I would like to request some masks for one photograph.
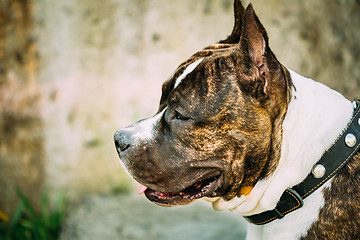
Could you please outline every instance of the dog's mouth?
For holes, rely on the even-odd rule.
[[[188,187],[178,192],[164,192],[153,190],[144,186],[140,185],[139,192],[140,193],[144,192],[146,197],[151,201],[159,205],[164,206],[168,206],[185,205],[190,203],[197,199],[204,197],[217,197],[217,190],[219,190],[222,184],[221,175],[219,172],[215,176],[213,175],[207,177],[202,180],[200,180]]]

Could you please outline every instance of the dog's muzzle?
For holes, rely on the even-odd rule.
[[[198,167],[195,162],[190,163],[185,159],[174,161],[165,158],[166,156],[170,158],[172,154],[166,155],[161,155],[165,149],[155,150],[149,145],[149,141],[142,141],[144,136],[135,131],[137,124],[118,131],[114,134],[114,140],[116,148],[122,163],[127,172],[139,183],[143,186],[144,193],[149,200],[157,204],[164,206],[186,205],[197,199],[204,197],[214,197],[219,195],[222,191],[225,182],[224,171],[221,166],[215,165],[210,162],[206,166],[201,166],[200,161]],[[162,153],[159,155],[154,155],[156,152]],[[156,161],[153,159],[162,159],[162,161]],[[177,164],[182,160],[182,164]]]

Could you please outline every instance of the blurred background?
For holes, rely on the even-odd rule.
[[[161,84],[170,76],[177,66],[196,51],[225,38],[230,34],[233,26],[232,0],[64,0],[0,0],[0,222],[8,227],[23,200],[38,212],[59,193],[66,199],[65,216],[61,235],[63,239],[169,239],[190,239],[194,235],[198,239],[221,239],[217,234],[221,233],[222,239],[241,239],[243,235],[243,221],[230,215],[216,212],[201,203],[175,210],[164,209],[150,204],[142,197],[134,196],[134,183],[126,174],[119,163],[112,138],[115,131],[133,122],[156,113],[161,92]],[[326,84],[351,99],[360,95],[360,0],[254,0],[254,8],[268,32],[271,48],[283,64],[301,74]],[[142,223],[145,228],[135,224],[145,217],[150,218]],[[140,206],[144,207],[136,214],[130,214]],[[99,217],[113,215],[111,219]],[[242,1],[245,6],[250,1]],[[160,235],[153,231],[163,231]],[[217,230],[212,236],[209,232]]]

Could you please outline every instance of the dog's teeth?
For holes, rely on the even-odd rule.
[[[158,197],[161,199],[165,199],[165,197],[166,197],[164,193],[160,192],[158,192]]]

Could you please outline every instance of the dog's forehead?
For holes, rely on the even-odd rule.
[[[215,44],[209,46],[198,52],[181,64],[179,66],[175,71],[170,80],[174,88],[176,88],[186,76],[196,69],[197,66],[201,64],[201,62],[206,63],[208,66],[216,63],[219,58],[225,58],[238,49],[238,44]]]
[[[197,82],[191,82],[195,85],[198,84],[202,84],[204,81],[209,82],[215,79],[218,72],[220,74],[224,70],[218,65],[222,65],[222,68],[227,67],[230,67],[234,65],[233,59],[230,57],[233,52],[238,51],[238,44],[215,44],[209,46],[198,52],[181,64],[178,67],[169,79],[163,84],[162,91],[162,95],[160,103],[160,108],[168,98],[170,94],[179,88],[181,88],[181,85],[185,85],[188,80],[187,78],[194,77],[195,74]],[[206,68],[204,67],[206,64]]]
[[[195,68],[202,62],[204,58],[203,57],[199,59],[192,63],[187,66],[181,74],[181,75],[176,78],[174,85],[174,89],[181,83],[184,78],[193,71],[194,71]]]

